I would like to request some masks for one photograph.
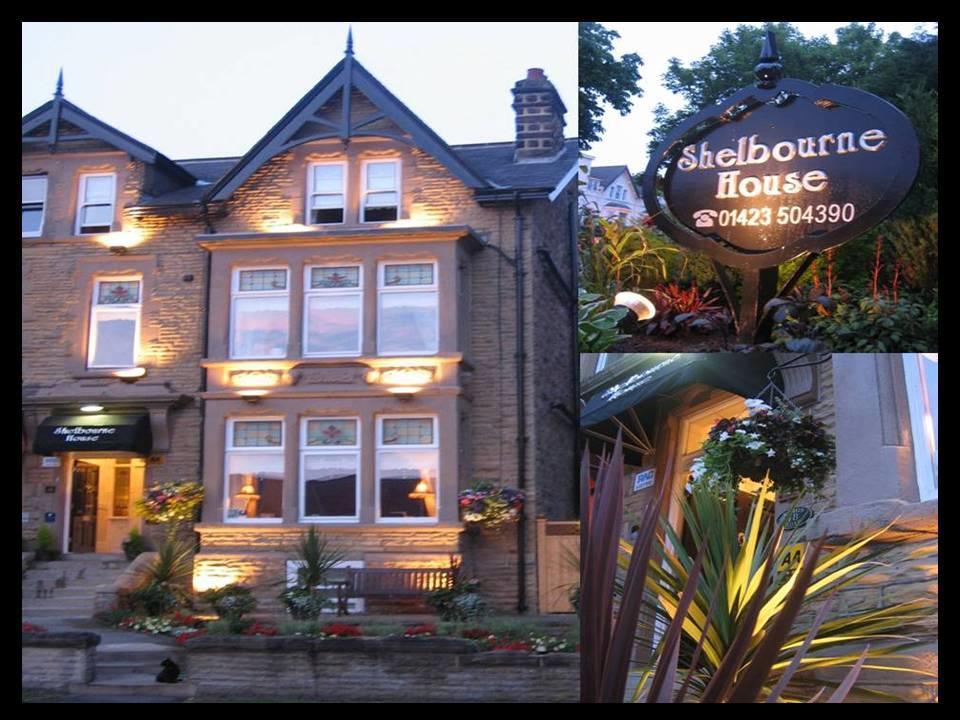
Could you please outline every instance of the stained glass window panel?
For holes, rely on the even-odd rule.
[[[110,304],[139,304],[139,291],[140,285],[139,281],[118,281],[114,282],[104,281],[99,282],[99,289],[97,299],[97,304],[105,305]]]
[[[282,443],[282,421],[238,421],[233,423],[233,447],[279,447]]]
[[[343,266],[341,267],[320,267],[311,269],[311,279],[310,286],[314,289],[343,288],[358,288],[360,281],[360,266]]]
[[[382,445],[430,445],[434,443],[433,432],[433,418],[385,418],[382,422]]]
[[[434,267],[433,263],[413,263],[409,264],[384,265],[384,285],[390,287],[428,285],[433,285],[434,280],[433,273]]]
[[[353,419],[344,419],[342,420],[311,420],[307,422],[307,432],[306,445],[311,446],[357,446],[357,421]]]
[[[287,287],[286,269],[272,269],[270,270],[244,270],[239,272],[239,291],[264,291],[285,290]]]

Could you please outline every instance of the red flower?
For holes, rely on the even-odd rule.
[[[530,652],[532,649],[529,643],[522,641],[498,641],[498,643],[494,645],[493,650],[522,651]]]
[[[342,623],[328,623],[320,629],[321,634],[330,636],[343,637],[358,637],[362,636],[361,626]]]
[[[404,637],[409,637],[421,635],[437,635],[437,630],[436,625],[432,624],[421,624],[407,627],[404,633]]]
[[[175,641],[177,645],[183,645],[190,639],[201,636],[206,634],[206,630],[192,630],[178,635]]]
[[[479,640],[488,638],[492,633],[486,629],[474,628],[476,629],[466,629],[462,631],[462,636],[467,639],[477,639]]]
[[[243,630],[241,634],[248,636],[275,636],[279,633],[278,628],[268,623],[262,623],[256,620],[254,623]]]
[[[37,633],[46,632],[46,628],[41,626],[32,624],[33,623],[23,622],[22,625],[22,632],[31,633]]]

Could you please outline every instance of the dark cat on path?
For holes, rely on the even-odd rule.
[[[179,666],[169,658],[166,658],[161,664],[164,669],[157,675],[156,680],[157,682],[168,683],[175,683],[179,681],[180,671],[181,673]]]

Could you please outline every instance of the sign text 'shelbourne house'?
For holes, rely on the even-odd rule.
[[[851,131],[823,134],[818,137],[804,137],[776,142],[772,147],[758,140],[759,135],[744,136],[736,139],[736,149],[729,147],[714,151],[710,149],[708,141],[686,146],[677,163],[677,169],[684,172],[767,164],[770,160],[786,163],[797,158],[813,158],[854,153],[861,151],[877,152],[883,149],[888,141],[882,129],[872,128],[857,134]],[[716,199],[720,199],[766,195],[796,194],[802,191],[819,192],[827,188],[829,176],[825,170],[816,169],[803,172],[799,171],[758,176],[750,175],[741,178],[741,171],[718,172]]]

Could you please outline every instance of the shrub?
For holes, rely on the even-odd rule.
[[[235,632],[241,631],[244,626],[242,619],[243,615],[253,612],[257,606],[257,602],[248,588],[238,584],[231,584],[220,588],[208,590],[199,594],[200,599],[212,607],[220,619],[225,620]]]
[[[702,333],[708,333],[718,330],[726,331],[731,322],[732,317],[723,304],[718,293],[712,288],[701,289],[695,282],[686,288],[675,282],[655,287],[653,301],[657,308],[657,315],[642,325],[647,335],[655,334],[670,335],[686,330]]]
[[[48,525],[44,524],[39,527],[34,542],[35,559],[39,561],[50,561],[58,559],[60,555],[60,551],[56,548],[54,536]]]
[[[578,342],[580,352],[602,352],[618,341],[630,337],[621,333],[618,326],[620,322],[626,318],[629,311],[623,307],[608,307],[612,301],[598,294],[586,293],[581,287],[578,298]]]
[[[122,546],[127,561],[131,561],[141,554],[149,549],[147,542],[136,528],[132,528],[127,539],[123,541]]]
[[[427,603],[434,608],[442,620],[459,622],[479,619],[487,613],[486,603],[476,590],[479,583],[475,580],[455,582],[453,587],[434,591],[427,596]]]
[[[291,616],[297,620],[309,620],[318,618],[324,610],[333,606],[333,602],[323,594],[314,590],[298,587],[292,587],[281,593],[279,597],[284,603]]]
[[[164,615],[184,605],[188,600],[183,589],[165,582],[151,582],[129,593],[128,598],[130,609],[136,612],[140,612],[150,616],[159,616]]]

